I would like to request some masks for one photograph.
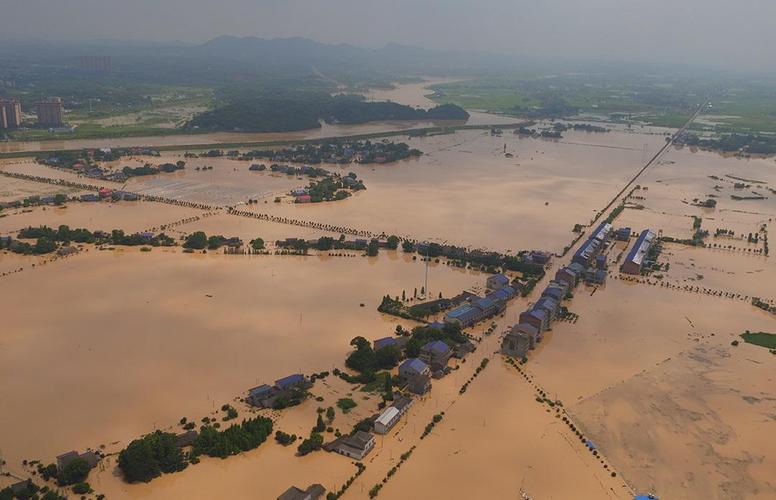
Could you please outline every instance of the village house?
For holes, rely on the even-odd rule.
[[[533,325],[528,323],[521,322],[516,325],[512,327],[511,332],[525,334],[528,338],[530,343],[529,348],[531,349],[535,348],[535,346],[541,339],[541,330]]]
[[[555,275],[555,280],[559,282],[565,283],[568,287],[570,289],[576,285],[578,277],[576,273],[567,266],[564,266],[557,271]]]
[[[399,421],[401,417],[409,408],[413,403],[412,398],[400,397],[395,400],[393,404],[385,409],[377,418],[374,422],[374,429],[377,434],[385,434]]]
[[[589,268],[585,274],[585,282],[588,284],[596,284],[600,285],[605,284],[607,276],[606,270],[600,269]]]
[[[527,334],[513,330],[508,332],[502,340],[501,347],[501,351],[503,354],[521,359],[525,356],[527,352],[531,347],[532,343],[531,339]]]
[[[540,334],[549,328],[549,319],[545,311],[541,309],[532,308],[521,313],[519,317],[519,323],[527,323],[537,328]]]
[[[551,254],[547,252],[543,251],[531,251],[528,255],[528,260],[536,264],[543,265],[547,264],[551,258]]]
[[[486,281],[486,288],[490,291],[495,291],[509,285],[510,281],[508,277],[503,274],[495,274],[488,277]]]
[[[565,298],[567,289],[563,286],[554,284],[551,284],[546,287],[542,293],[542,297],[549,297],[559,302]]]
[[[291,396],[296,392],[306,390],[312,385],[308,379],[300,374],[295,374],[276,380],[274,386],[270,386],[265,384],[250,389],[245,401],[254,406],[261,408],[272,408],[276,400],[280,398],[287,398]]]
[[[192,446],[194,442],[198,436],[198,432],[194,430],[191,430],[175,435],[175,443],[177,447],[181,448],[189,446]]]
[[[442,370],[447,367],[447,364],[452,354],[451,348],[444,342],[440,340],[427,343],[420,349],[420,360],[430,366],[432,371]]]
[[[615,236],[614,236],[617,241],[628,241],[631,235],[632,231],[630,227],[622,227],[624,228],[620,228],[615,232]]]
[[[393,337],[384,337],[373,341],[373,350],[376,351],[385,347],[392,346],[397,346],[397,340]]]
[[[326,447],[327,450],[336,452],[357,460],[361,460],[367,456],[375,446],[375,438],[372,434],[362,431],[356,431],[353,435],[345,436],[339,438]]]
[[[409,358],[402,363],[399,367],[399,380],[406,384],[408,390],[414,394],[422,395],[429,391],[431,387],[431,371],[428,365],[419,359],[415,358]]]
[[[291,486],[276,499],[278,500],[317,500],[324,497],[322,496],[326,493],[326,489],[321,484],[313,484],[305,490],[302,490],[295,486]]]
[[[517,290],[511,286],[507,285],[496,290],[487,295],[486,298],[492,301],[500,306],[505,305],[507,301],[513,298],[517,294]],[[504,309],[499,307],[499,313]]]
[[[100,201],[100,197],[97,195],[92,193],[88,193],[80,196],[80,201],[85,202],[96,202]]]
[[[471,326],[483,320],[501,313],[505,308],[505,301],[516,293],[513,287],[504,287],[502,291],[493,292],[490,296],[481,298],[475,298],[472,303],[462,305],[454,309],[445,315],[444,319],[445,323],[456,324],[462,328]]]
[[[641,233],[626,257],[621,267],[621,273],[636,275],[640,274],[646,257],[657,236],[653,231],[646,229]]]
[[[90,468],[94,468],[99,461],[100,457],[93,451],[87,451],[81,454],[75,451],[70,451],[56,457],[57,470],[61,471],[64,470],[70,463],[77,459],[82,460],[88,464]]]
[[[580,247],[574,255],[572,259],[572,263],[577,263],[585,268],[590,264],[597,254],[601,252],[605,246],[607,240],[611,234],[612,230],[611,224],[607,223],[601,223],[591,235]]]
[[[534,306],[534,308],[541,309],[546,312],[550,322],[554,321],[559,313],[560,307],[559,302],[549,297],[543,297],[538,300]]]

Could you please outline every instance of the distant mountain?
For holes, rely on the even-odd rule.
[[[202,58],[236,62],[245,65],[245,70],[252,70],[259,66],[274,68],[308,70],[315,68],[321,71],[368,71],[380,73],[401,72],[405,73],[428,74],[458,72],[476,69],[481,70],[497,61],[505,61],[504,57],[471,52],[433,50],[392,43],[378,49],[367,49],[345,44],[327,44],[300,37],[268,39],[249,37],[221,36],[198,46],[186,49],[188,55]]]

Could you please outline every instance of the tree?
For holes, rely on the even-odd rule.
[[[334,420],[335,416],[335,412],[334,408],[330,406],[326,410],[326,415],[327,419],[330,423]]]
[[[182,160],[178,160],[176,163],[176,165],[178,168],[179,169],[183,169],[185,166],[186,162]]]
[[[406,240],[402,242],[402,249],[404,252],[409,253],[413,251],[414,249],[414,244],[410,241]]]
[[[57,249],[57,244],[51,239],[47,237],[40,237],[37,241],[33,248],[33,252],[36,254],[44,254],[52,252]]]
[[[316,247],[318,250],[323,251],[331,250],[334,245],[334,240],[332,237],[328,237],[324,236],[319,238]]]
[[[206,234],[201,231],[197,231],[187,236],[183,245],[184,248],[191,249],[195,249],[200,250],[205,248],[208,243],[208,239]]]
[[[254,239],[250,241],[250,243],[254,251],[255,250],[261,250],[265,248],[265,243],[263,239],[258,237]]]
[[[377,363],[375,353],[367,341],[367,344],[358,344],[356,349],[350,354],[346,360],[346,366],[361,373],[369,372],[373,372]]]
[[[323,432],[325,431],[326,427],[321,414],[319,413],[317,417],[317,421],[313,431],[318,433]]]
[[[395,367],[401,359],[401,352],[398,346],[393,345],[387,346],[375,351],[375,364],[376,368],[389,369]]]
[[[320,449],[323,443],[323,436],[316,432],[311,432],[310,438],[306,439],[299,445],[298,450],[299,455],[303,456],[313,451]]]
[[[379,245],[377,240],[373,239],[372,238],[368,244],[366,252],[368,256],[377,256],[379,251]]]
[[[83,482],[78,482],[80,483],[76,483],[73,487],[73,492],[77,494],[86,494],[90,492],[91,490],[89,483]]]
[[[392,235],[387,238],[387,247],[390,249],[394,250],[398,248],[399,241],[400,241],[398,237],[394,235]]]
[[[62,485],[68,485],[82,482],[87,478],[91,468],[89,464],[82,458],[75,458],[62,468],[62,470],[58,475],[58,482]]]
[[[163,472],[168,473],[181,470],[186,467],[181,449],[176,445],[175,435],[158,430],[139,439],[134,440],[123,450],[119,454],[118,464],[128,482],[147,482],[158,476]]]
[[[386,372],[385,379],[385,384],[384,388],[386,393],[388,393],[392,392],[392,377],[390,373]]]
[[[66,202],[67,201],[67,197],[63,194],[59,193],[61,194],[56,194],[54,197],[54,202],[56,205],[60,205]]]

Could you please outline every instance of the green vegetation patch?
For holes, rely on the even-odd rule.
[[[756,345],[764,347],[770,349],[776,349],[776,334],[772,333],[762,332],[750,332],[748,331],[740,335],[745,342]]]
[[[336,405],[344,412],[342,413],[347,413],[358,405],[356,402],[349,398],[342,398],[337,401]]]

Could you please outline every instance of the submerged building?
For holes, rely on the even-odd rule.
[[[621,273],[636,275],[640,274],[646,257],[649,251],[656,239],[656,234],[652,231],[648,229],[642,232],[627,255],[621,267]]]

